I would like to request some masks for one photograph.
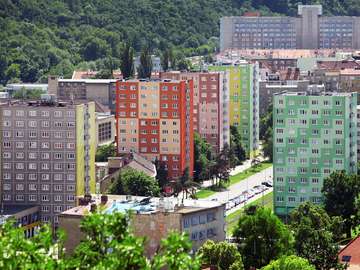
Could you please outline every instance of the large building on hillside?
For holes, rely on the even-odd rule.
[[[56,226],[58,213],[75,206],[75,197],[95,191],[95,155],[96,149],[95,126],[95,106],[93,102],[82,104],[69,104],[48,99],[26,103],[18,102],[14,103],[10,102],[0,105],[0,133],[1,143],[0,147],[1,155],[0,164],[1,200],[6,205],[40,205],[40,214],[43,222],[51,222]]]
[[[330,49],[334,48],[347,49],[360,49],[360,17],[340,16],[327,17],[322,15],[322,5],[298,5],[298,17],[262,17],[258,14],[249,14],[249,16],[231,17],[222,17],[220,23],[220,50],[223,51],[229,49]]]
[[[229,100],[229,93],[228,85],[226,82],[226,72],[186,72],[172,71],[170,72],[164,72],[160,73],[160,78],[163,79],[186,80],[193,80],[194,90],[193,98],[194,106],[193,116],[194,130],[196,132],[212,146],[214,151],[217,152],[221,150],[225,144],[230,144],[229,116],[228,112]]]
[[[165,162],[170,178],[176,179],[182,175],[187,166],[192,176],[193,169],[193,81],[161,80],[148,81],[146,80],[129,80],[127,81],[118,81],[116,92],[116,118],[117,140],[118,153],[136,152],[152,161],[159,160]]]
[[[254,156],[258,153],[259,145],[259,69],[257,64],[241,63],[237,65],[211,66],[208,69],[213,70],[222,71],[226,72],[226,78],[225,82],[228,86],[228,110],[225,110],[228,115],[229,121],[229,125],[237,126],[241,136],[242,143],[247,153],[250,158]]]
[[[273,139],[274,143],[273,152],[274,188],[274,205],[275,213],[280,216],[288,216],[291,210],[303,202],[308,201],[315,203],[321,203],[323,198],[321,192],[324,179],[336,170],[344,170],[349,173],[356,173],[357,163],[357,93],[330,93],[314,95],[309,95],[305,93],[283,93],[274,95],[273,120]]]

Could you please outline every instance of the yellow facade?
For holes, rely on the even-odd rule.
[[[86,110],[86,104],[76,105],[76,182],[76,196],[80,196],[84,195],[85,191],[85,138],[84,140],[85,131],[84,124],[85,126],[84,118]],[[95,102],[88,102],[88,113],[90,114],[89,123],[89,159],[89,163],[90,189],[90,193],[95,193],[95,186],[96,182],[95,177],[95,165],[96,143],[96,135],[95,112]]]

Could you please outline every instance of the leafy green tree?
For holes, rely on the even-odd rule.
[[[120,66],[121,72],[123,76],[125,79],[130,78],[134,76],[134,56],[133,49],[130,45],[129,43],[126,43],[123,48],[121,54],[121,62]]]
[[[220,270],[226,270],[230,269],[243,270],[244,268],[241,256],[235,244],[224,242],[220,242],[216,243],[211,240],[207,240],[199,250],[198,253],[201,258],[203,263],[212,266],[216,266]]]
[[[174,192],[176,197],[178,196],[181,191],[183,194],[182,200],[184,200],[184,197],[188,198],[188,195],[194,196],[195,192],[195,188],[200,186],[198,183],[194,182],[191,176],[190,175],[189,167],[186,167],[183,173],[180,178],[176,181],[175,180],[173,185],[174,187]]]
[[[246,160],[246,153],[242,145],[241,138],[238,128],[235,126],[230,126],[230,148],[233,149],[234,152],[237,160],[236,161],[236,165],[238,165],[242,164],[243,161]]]
[[[152,60],[150,50],[148,46],[147,46],[143,48],[143,49],[140,56],[140,63],[137,71],[138,73],[138,78],[143,79],[147,78],[151,78],[152,66]]]
[[[357,197],[360,193],[360,177],[357,175],[348,175],[343,171],[337,171],[332,173],[329,177],[325,178],[322,191],[324,198],[324,203],[325,209],[330,216],[341,216],[344,221],[344,231],[347,235],[347,239],[351,237],[351,230],[360,223],[360,217],[357,213],[355,202]]]
[[[195,181],[199,182],[206,179],[210,179],[212,163],[213,158],[212,155],[212,149],[211,145],[207,143],[204,139],[202,139],[198,133],[194,133],[194,177]]]
[[[187,234],[179,234],[172,231],[167,237],[161,241],[161,246],[159,250],[152,260],[151,265],[152,265],[151,270],[160,270],[164,269],[175,270],[200,270],[200,258],[197,256],[191,257],[190,253],[192,250],[192,245]]]
[[[57,238],[54,241],[50,226],[43,225],[37,235],[30,239],[25,238],[25,236],[23,228],[15,226],[14,221],[9,221],[0,225],[0,268],[5,270],[18,269],[65,269],[65,262],[63,259],[63,244],[63,234],[58,234]]]
[[[170,60],[172,56],[172,52],[171,49],[167,49],[165,50],[164,50],[161,56],[161,65],[164,72],[168,71],[170,66]]]
[[[119,175],[117,180],[109,186],[109,194],[124,194],[142,196],[159,196],[160,192],[160,189],[156,180],[153,178],[147,175],[143,172],[135,170],[130,168],[126,168],[121,171]]]
[[[83,56],[85,60],[94,60],[105,57],[107,54],[109,50],[107,43],[103,40],[97,37],[89,37],[84,41],[83,46]]]
[[[5,72],[5,76],[7,81],[18,78],[20,78],[20,65],[18,64],[13,63],[7,68]]]
[[[341,265],[338,261],[338,256],[337,256],[339,248],[335,242],[331,231],[332,229],[332,221],[324,209],[309,202],[307,202],[302,204],[292,211],[291,216],[291,227],[294,233],[295,241],[295,248],[297,255],[308,260],[312,264],[319,270],[341,269]]]
[[[260,132],[259,130],[260,139],[263,140],[263,153],[266,158],[267,156],[272,163],[273,157],[273,106],[271,103],[266,114],[261,118],[260,123]]]
[[[309,263],[309,261],[303,258],[295,256],[296,255],[292,255],[288,256],[283,256],[280,258],[271,262],[270,264],[260,269],[263,270],[317,270],[314,266]]]
[[[214,166],[213,167],[213,172],[215,176],[219,181],[218,182],[218,186],[223,185],[221,184],[229,182],[230,172],[231,169],[235,164],[236,157],[233,151],[229,146],[228,144],[224,144],[224,148],[220,151],[216,157]]]
[[[168,169],[167,171],[165,162],[161,161],[157,159],[155,161],[155,165],[157,172],[156,178],[162,190],[167,184],[168,186],[169,181],[168,176]]]
[[[106,144],[108,145],[103,145],[98,147],[97,150],[95,157],[95,161],[98,162],[106,162],[108,161],[108,157],[112,157],[116,156],[116,146],[113,144]]]
[[[284,255],[288,255],[292,253],[293,243],[293,238],[290,231],[288,229],[277,216],[272,213],[270,209],[261,207],[251,207],[246,209],[244,214],[240,218],[237,226],[234,231],[234,236],[239,247],[239,250],[243,258],[245,269],[252,267],[260,268],[270,263],[270,261],[279,258]]]

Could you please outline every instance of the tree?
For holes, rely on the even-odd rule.
[[[261,207],[250,207],[245,210],[245,213],[240,218],[237,226],[234,231],[234,236],[239,247],[239,250],[243,257],[245,269],[252,267],[260,268],[268,264],[272,260],[292,253],[293,237],[288,229],[277,216],[272,213],[270,209]]]
[[[348,175],[343,171],[337,171],[332,173],[329,177],[325,178],[322,191],[324,198],[324,203],[325,209],[330,216],[341,216],[344,220],[344,228],[347,238],[351,238],[351,230],[360,223],[360,217],[357,213],[355,202],[357,197],[360,193],[360,177],[357,175]]]
[[[123,76],[123,78],[127,79],[130,78],[134,76],[134,68],[133,57],[134,59],[133,49],[130,45],[129,43],[126,43],[122,50],[121,55],[121,60],[120,69]]]
[[[85,60],[94,60],[105,57],[107,54],[109,50],[107,43],[103,40],[97,37],[88,37],[83,43],[83,56]]]
[[[271,103],[270,105],[267,112],[265,116],[261,118],[260,125],[260,137],[263,141],[263,151],[264,157],[268,157],[271,162],[272,162],[273,158],[273,106]]]
[[[172,52],[171,49],[168,49],[164,50],[164,51],[161,56],[161,65],[164,72],[168,71],[169,69],[170,64],[170,60],[172,56]]]
[[[138,78],[143,79],[147,78],[151,78],[152,66],[152,60],[150,50],[148,46],[147,46],[143,48],[143,49],[140,56],[140,62],[137,72],[138,70]]]
[[[98,147],[97,150],[95,158],[96,163],[97,162],[107,162],[109,157],[113,157],[116,156],[116,147],[112,142],[111,144],[103,145]]]
[[[5,73],[6,81],[9,81],[13,79],[17,79],[20,78],[20,65],[13,63],[6,69]]]
[[[233,149],[234,152],[237,159],[236,165],[238,165],[242,164],[242,161],[246,160],[246,153],[243,147],[241,141],[241,137],[238,128],[235,126],[230,126],[230,148]]]
[[[237,270],[243,270],[244,268],[241,256],[235,244],[224,242],[220,242],[216,243],[211,240],[207,240],[202,246],[199,250],[198,253],[201,258],[203,263],[212,266],[216,266],[220,270],[227,270],[233,268]]]
[[[271,262],[270,264],[260,269],[263,270],[316,270],[316,268],[308,262],[308,260],[298,257],[294,255],[289,255],[291,256],[283,256],[280,258]]]
[[[212,154],[212,149],[211,145],[207,143],[204,139],[202,139],[198,133],[195,133],[194,136],[194,180],[198,182],[199,182],[206,179],[210,179],[212,163],[213,159]]]
[[[177,197],[181,191],[183,194],[182,200],[184,201],[184,197],[188,198],[188,194],[191,194],[189,195],[194,196],[195,192],[195,187],[200,187],[200,185],[192,180],[192,178],[190,175],[189,167],[186,167],[182,175],[179,180],[174,182],[174,191],[176,195],[175,196]]]
[[[306,259],[318,269],[321,270],[340,269],[341,265],[338,261],[338,246],[335,242],[331,231],[332,227],[332,221],[324,209],[309,202],[307,202],[300,205],[291,212],[291,227],[294,233],[295,241],[295,248],[297,255]]]
[[[223,148],[220,152],[216,157],[216,163],[214,164],[213,173],[214,173],[216,178],[220,181],[218,183],[219,187],[222,183],[226,183],[229,182],[230,172],[231,168],[234,166],[236,157],[235,158],[234,152],[230,148],[228,144],[225,144]]]
[[[119,175],[117,180],[109,186],[109,193],[114,194],[124,194],[140,196],[159,196],[160,192],[160,189],[156,180],[153,178],[147,175],[143,172],[135,170],[130,168],[126,168],[121,171]]]
[[[15,226],[15,220],[11,220],[0,225],[0,263],[1,269],[65,269],[63,257],[63,234],[58,234],[56,239],[53,239],[51,228],[47,225],[42,226],[38,233],[33,238],[29,239],[25,238],[25,236],[23,228]]]
[[[166,165],[164,161],[161,161],[157,159],[155,161],[155,165],[157,173],[156,178],[162,190],[169,182],[168,175],[168,170],[166,169]]]

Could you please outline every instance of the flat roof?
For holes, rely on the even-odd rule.
[[[99,84],[103,83],[105,84],[112,83],[117,81],[117,79],[58,79],[58,82],[76,82],[85,83],[92,84],[90,83]]]
[[[306,92],[287,92],[285,91],[280,93],[276,93],[273,95],[279,96],[283,95],[284,96],[349,96],[349,97],[353,95],[353,94],[357,92],[353,92],[348,93],[340,92],[320,92],[315,94]]]
[[[0,103],[0,106],[5,107],[35,107],[62,108],[67,108],[78,105],[90,103],[93,101],[84,102],[78,101],[76,100],[72,103],[68,101],[62,101],[56,100],[58,101],[52,102],[42,101],[41,99],[31,100],[24,100],[12,99],[8,102],[6,102]]]
[[[185,199],[182,205],[180,198],[168,197],[163,198],[163,203],[160,202],[160,198],[156,197],[129,196],[125,195],[108,195],[108,200],[104,208],[104,212],[108,214],[115,212],[125,213],[127,211],[131,210],[139,214],[150,214],[165,211],[159,208],[161,203],[166,210],[165,212],[170,212],[182,214],[187,214],[191,213],[219,207],[225,204],[216,201],[196,200]],[[100,205],[100,195],[92,195],[93,201],[89,204],[85,206],[78,206],[65,211],[60,214],[63,216],[76,216],[80,217],[90,212],[91,203],[92,204]]]

